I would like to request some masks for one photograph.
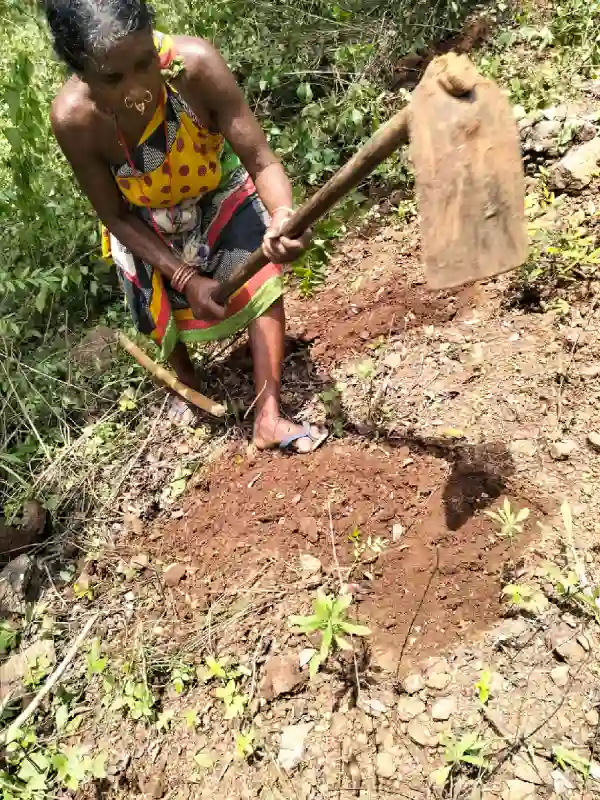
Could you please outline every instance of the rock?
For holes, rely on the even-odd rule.
[[[514,775],[519,780],[530,784],[541,785],[549,784],[551,780],[552,764],[544,759],[537,756],[530,757],[520,754],[515,756],[513,761]]]
[[[8,563],[0,573],[0,613],[5,614],[18,614],[23,613],[28,597],[28,590],[35,566],[35,560],[26,554],[22,554]]]
[[[270,701],[277,697],[290,692],[307,680],[307,672],[302,672],[296,656],[273,656],[265,663],[265,673],[260,685],[260,695],[265,699]]]
[[[398,369],[402,364],[405,359],[402,353],[392,351],[386,355],[383,362],[385,366],[391,369]]]
[[[513,106],[513,112],[515,120],[518,122],[526,117],[526,112],[525,108],[521,105],[517,105]]]
[[[379,668],[382,672],[396,674],[398,668],[399,658],[399,654],[397,650],[380,647],[374,646],[376,647],[372,647],[371,662],[375,667]]]
[[[590,445],[596,450],[600,450],[600,433],[596,432],[590,432],[587,436],[587,440]]]
[[[317,558],[308,553],[304,553],[299,556],[299,566],[305,577],[308,577],[314,575],[320,571],[322,567],[321,561]]]
[[[23,651],[12,655],[0,667],[0,700],[4,697],[29,673],[30,669],[42,660],[46,660],[50,667],[54,664],[56,659],[54,645],[51,640],[41,639],[32,644]]]
[[[556,163],[550,168],[548,179],[550,189],[576,194],[580,193],[585,187],[589,185],[598,169],[598,163],[600,159],[600,138],[597,137],[578,146],[572,148]]]
[[[584,648],[576,641],[576,637],[573,631],[564,623],[560,623],[548,633],[548,641],[551,648],[557,656],[568,664],[575,665],[584,660],[586,655]]]
[[[379,752],[376,757],[375,771],[378,777],[388,779],[393,777],[396,772],[396,766],[394,758],[392,754],[384,751],[385,752]]]
[[[379,717],[389,711],[389,706],[377,697],[371,697],[361,694],[356,706],[366,714],[373,717]]]
[[[409,696],[421,691],[425,685],[423,678],[420,673],[413,673],[405,678],[402,685],[404,690]]]
[[[506,781],[502,791],[502,800],[537,800],[538,796],[534,786],[530,783],[525,782],[517,779]]]
[[[28,548],[42,540],[46,531],[48,513],[38,501],[28,501],[24,506],[20,517],[16,519],[15,525],[8,525],[0,516],[0,567],[7,565],[12,559],[16,559],[17,554],[21,554]]]
[[[556,667],[551,670],[550,675],[551,679],[555,685],[562,688],[568,684],[570,674],[568,665],[562,665]]]
[[[314,723],[304,723],[283,727],[281,731],[280,749],[277,758],[277,762],[280,767],[288,771],[296,767],[302,760],[304,753],[305,741],[308,735],[314,726]]]
[[[598,710],[593,708],[586,712],[585,717],[586,721],[591,727],[596,728],[600,721],[600,716]]]
[[[398,716],[401,722],[410,722],[410,721],[424,712],[426,708],[425,703],[417,697],[406,696],[401,698],[398,704]]]
[[[163,575],[164,584],[168,587],[173,587],[180,583],[186,575],[187,571],[187,567],[183,564],[176,562],[165,568]]]
[[[443,673],[435,673],[431,675],[427,675],[425,678],[425,684],[428,688],[439,691],[442,691],[447,688],[451,680],[450,674]]]
[[[434,721],[447,721],[455,710],[456,704],[454,697],[448,697],[443,697],[436,701],[432,707],[431,714]]]
[[[319,534],[318,523],[314,517],[305,517],[299,520],[299,532],[313,544],[319,540]]]
[[[590,364],[581,368],[580,373],[582,377],[591,378],[595,378],[600,376],[600,364]]]
[[[149,776],[138,776],[138,780],[140,788],[144,797],[158,800],[163,797],[166,793],[167,788],[164,774],[154,772]]]
[[[423,722],[418,719],[412,719],[407,726],[407,733],[410,739],[417,744],[424,747],[434,746],[437,740],[431,734],[430,730]]]
[[[528,457],[535,455],[537,449],[535,440],[530,439],[516,439],[509,444],[510,450],[513,455]]]
[[[560,440],[560,441],[553,443],[550,448],[550,454],[553,459],[559,461],[568,460],[577,447],[577,443],[572,440]]]
[[[557,146],[557,141],[562,129],[562,124],[559,120],[547,119],[539,122],[525,132],[523,148],[526,152],[533,152],[539,154],[544,153],[553,156],[558,155]]]

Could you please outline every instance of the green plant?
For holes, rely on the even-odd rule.
[[[592,617],[600,623],[600,586],[584,585],[575,572],[571,570],[564,571],[554,564],[547,561],[543,566],[543,571],[551,583],[556,592],[561,599],[574,604],[577,609]]]
[[[489,670],[483,670],[478,681],[475,685],[475,689],[477,692],[479,701],[484,705],[488,703],[491,691],[491,674]]]
[[[502,595],[508,598],[513,605],[520,609],[530,613],[540,613],[546,609],[548,605],[548,600],[542,591],[535,587],[521,584],[509,584],[502,588]]]
[[[19,636],[19,631],[13,627],[13,626],[8,620],[0,620],[0,655],[5,655],[15,648],[18,642]]]
[[[530,512],[528,508],[522,508],[516,511],[512,508],[509,500],[505,498],[501,509],[490,511],[485,511],[486,515],[498,524],[500,535],[508,538],[512,541],[516,535],[522,533],[524,522],[528,519]]]
[[[316,632],[320,633],[321,638],[319,651],[312,656],[309,663],[309,672],[312,677],[316,674],[321,664],[327,660],[333,647],[345,650],[353,650],[352,645],[345,637],[346,635],[367,636],[371,633],[367,627],[350,622],[347,617],[347,611],[352,602],[352,595],[348,594],[337,596],[331,596],[318,592],[313,604],[313,614],[308,616],[291,615],[288,622],[300,632],[309,635]]]
[[[235,747],[234,754],[237,759],[241,760],[250,758],[255,753],[255,741],[256,737],[255,732],[252,728],[246,731],[241,731],[235,734]]]
[[[23,684],[28,688],[34,689],[38,687],[49,673],[52,667],[52,663],[48,655],[44,654],[35,658],[35,659],[32,663],[28,665],[28,670],[26,674],[23,678]]]
[[[450,734],[445,737],[442,742],[444,746],[444,758],[446,765],[434,771],[432,780],[435,785],[443,787],[453,775],[463,768],[475,767],[482,771],[488,769],[489,764],[485,754],[488,743],[475,732],[465,733],[459,740]]]
[[[91,641],[89,650],[86,657],[88,679],[97,674],[101,674],[106,668],[108,661],[107,657],[101,655],[101,645],[99,637],[96,637]]]

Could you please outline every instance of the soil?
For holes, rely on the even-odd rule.
[[[252,574],[265,572],[270,582],[288,582],[298,579],[300,554],[308,553],[321,560],[324,570],[336,579],[336,557],[345,580],[355,583],[361,611],[381,645],[421,655],[434,647],[446,646],[470,629],[481,629],[500,615],[500,581],[507,562],[516,559],[531,537],[521,536],[514,551],[507,540],[501,539],[493,522],[482,512],[503,495],[503,479],[485,472],[461,472],[457,478],[456,469],[445,460],[426,453],[411,452],[408,447],[375,446],[358,440],[332,443],[306,458],[264,453],[250,460],[233,450],[217,461],[203,477],[183,510],[184,518],[161,526],[158,557],[190,559],[197,568],[184,590],[206,606],[229,586],[244,585]],[[379,558],[369,548],[355,564],[351,534],[358,529],[362,544],[379,537],[387,542]],[[532,506],[531,498],[512,498],[513,504]]]

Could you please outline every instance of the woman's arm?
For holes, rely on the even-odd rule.
[[[52,108],[51,122],[58,143],[70,164],[81,188],[90,201],[100,219],[121,244],[135,256],[150,264],[169,280],[182,263],[176,254],[152,229],[129,210],[120,193],[110,169],[96,149],[92,135],[93,121],[86,109],[78,109],[70,103],[65,112],[59,105]],[[186,296],[194,313],[198,315],[221,318],[224,310],[212,301],[210,294],[217,283],[198,276],[188,283]]]
[[[176,37],[177,49],[184,61],[185,70],[177,80],[177,86],[186,100],[201,120],[208,119],[213,130],[218,130],[227,139],[254,181],[259,195],[272,218],[271,226],[265,244],[265,250],[268,256],[282,261],[293,261],[309,244],[310,232],[296,241],[277,236],[283,222],[290,216],[293,201],[291,184],[279,160],[272,151],[259,123],[249,107],[241,90],[223,58],[215,48],[204,40],[190,37]]]

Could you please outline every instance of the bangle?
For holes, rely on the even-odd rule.
[[[190,265],[184,263],[177,268],[171,279],[171,285],[173,289],[179,293],[183,293],[187,285],[192,278],[197,275],[197,271]]]
[[[288,212],[289,215],[292,215],[294,212],[293,208],[282,206],[275,208],[271,215],[271,217],[272,217],[279,212],[284,211]]]

